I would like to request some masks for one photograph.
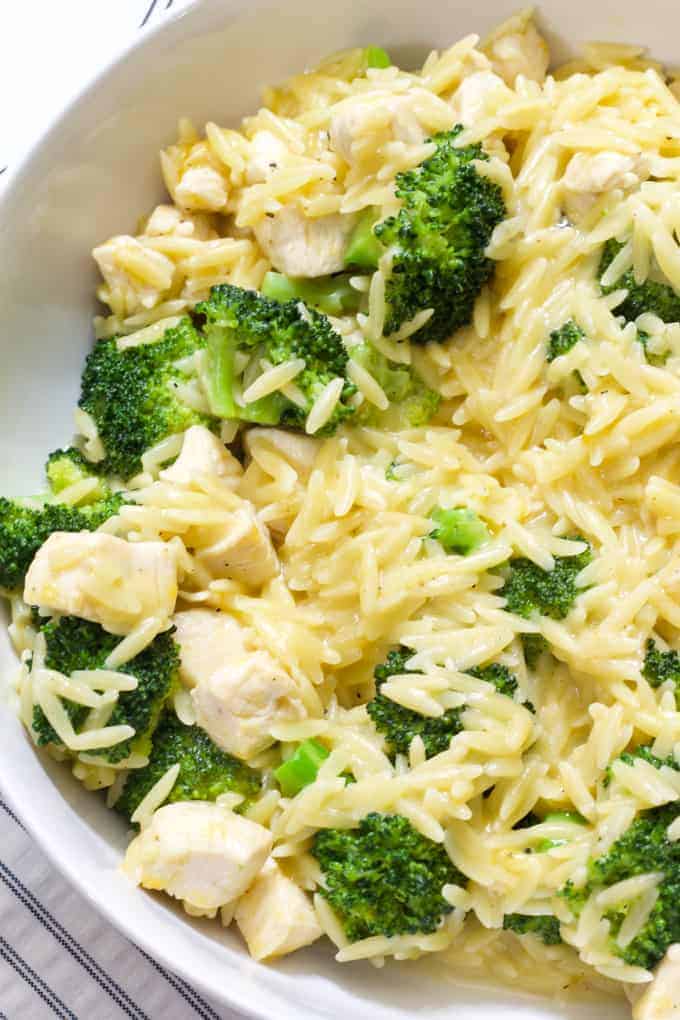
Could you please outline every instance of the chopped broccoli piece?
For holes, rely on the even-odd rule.
[[[534,935],[546,945],[556,945],[561,943],[560,926],[558,919],[550,915],[525,915],[517,913],[505,915],[503,922],[503,928],[514,932],[519,935],[530,934]]]
[[[281,303],[250,290],[225,284],[212,287],[209,299],[196,306],[196,314],[204,323],[204,332],[207,339],[209,399],[213,412],[220,417],[270,424],[281,424],[302,430],[313,402],[327,384],[338,377],[344,380],[343,390],[332,416],[319,434],[332,434],[340,423],[353,415],[355,410],[349,399],[357,390],[346,377],[348,357],[340,336],[335,332],[326,316],[293,300]],[[304,398],[304,407],[298,406],[278,391],[242,407],[237,401],[235,388],[240,381],[237,377],[237,352],[258,359],[266,358],[273,366],[294,359],[302,359],[306,366],[295,379],[294,385]]]
[[[380,258],[384,250],[380,242],[375,235],[374,228],[378,219],[378,210],[369,207],[360,217],[350,237],[344,256],[345,266],[371,270],[376,269]]]
[[[567,353],[580,341],[584,339],[585,334],[581,327],[573,320],[568,320],[559,328],[551,332],[546,355],[546,360],[550,362]]]
[[[98,465],[89,462],[80,451],[74,447],[69,448],[55,450],[48,458],[45,469],[51,492],[56,495],[68,488],[88,478],[98,478],[98,484],[80,503],[91,503],[105,498],[110,495],[110,489],[100,477]]]
[[[177,390],[196,371],[177,364],[204,348],[205,340],[186,317],[175,327],[167,330],[160,340],[119,350],[115,338],[99,340],[87,358],[83,375],[79,406],[92,416],[105,450],[105,458],[98,467],[104,473],[127,479],[141,470],[141,458],[144,452],[171,434],[184,432],[191,425],[202,424],[213,429],[215,421],[182,402]]]
[[[109,518],[117,513],[124,501],[122,495],[110,493],[103,498],[79,507],[45,501],[40,505],[31,506],[26,502],[0,497],[0,588],[10,591],[18,590],[22,585],[27,571],[36,553],[52,533],[58,531],[67,532],[94,531]]]
[[[441,396],[428,388],[424,382],[410,366],[400,365],[391,361],[369,344],[365,343],[353,347],[350,352],[351,358],[365,369],[379,383],[391,406],[382,412],[366,401],[358,411],[356,421],[364,426],[375,427],[388,427],[395,430],[425,426],[438,411]]]
[[[266,297],[284,303],[291,300],[304,302],[307,306],[315,308],[328,315],[339,316],[355,312],[359,307],[360,293],[349,285],[349,275],[341,274],[313,279],[293,277],[269,270],[265,276],[262,287],[262,294]]]
[[[434,932],[452,908],[441,894],[446,884],[464,885],[466,878],[454,866],[443,847],[420,834],[407,819],[399,815],[386,815],[373,812],[367,815],[356,829],[327,829],[317,832],[311,852],[321,867],[324,883],[320,891],[337,915],[349,940],[353,942],[375,935],[390,936]]]
[[[499,594],[506,599],[508,612],[527,618],[537,613],[556,619],[562,619],[567,616],[579,592],[576,583],[576,577],[590,562],[592,557],[589,547],[580,554],[570,557],[557,557],[552,571],[545,570],[526,558],[518,558],[510,560],[510,571],[504,585]],[[583,541],[579,537],[573,540]]]
[[[108,725],[130,725],[136,730],[134,737],[108,748],[87,752],[111,763],[121,762],[133,752],[148,753],[151,735],[157,723],[161,711],[177,680],[179,665],[179,650],[169,631],[157,636],[152,643],[130,661],[119,667],[117,671],[134,676],[139,682],[135,690],[120,692]],[[121,639],[106,632],[97,624],[70,616],[46,622],[41,628],[46,640],[45,666],[67,675],[77,670],[92,670],[104,667],[105,660]],[[36,705],[31,725],[39,745],[59,744],[59,739],[40,707]],[[79,732],[90,709],[62,699],[75,730]]]
[[[437,526],[429,533],[429,537],[438,540],[446,552],[467,555],[475,550],[490,538],[488,529],[475,512],[465,507],[448,508],[436,507],[430,512],[429,516]]]
[[[329,756],[329,752],[323,744],[313,739],[308,739],[300,744],[292,756],[274,771],[274,775],[285,797],[293,797],[304,788],[314,782],[323,761]]]
[[[185,726],[171,711],[164,711],[153,734],[148,764],[129,773],[122,791],[114,806],[116,810],[129,820],[145,796],[170,767],[179,763],[180,769],[176,782],[164,803],[195,800],[212,801],[224,793],[237,793],[247,798],[241,809],[257,796],[261,787],[261,778],[259,773],[241,761],[226,753],[214,744],[206,732],[198,726]]]
[[[367,46],[364,51],[365,55],[366,64],[368,68],[386,68],[391,66],[392,62],[390,57],[386,50],[381,47],[375,46]]]
[[[649,278],[640,284],[636,282],[632,267],[611,285],[601,287],[603,293],[608,294],[616,290],[624,288],[628,291],[627,297],[616,307],[615,312],[629,321],[633,321],[646,312],[653,314],[666,323],[680,322],[680,296],[670,285]],[[598,272],[600,279],[623,247],[622,243],[611,238],[604,246]]]
[[[542,654],[549,649],[548,641],[540,634],[532,633],[534,634],[521,634],[521,640],[526,664],[529,669],[535,668]]]
[[[663,876],[658,888],[658,898],[639,934],[625,947],[618,945],[616,938],[624,920],[634,906],[633,902],[622,903],[606,915],[610,922],[611,951],[629,964],[650,969],[661,960],[669,946],[680,941],[680,912],[677,907],[680,897],[680,841],[670,841],[667,836],[668,828],[680,814],[680,800],[666,805],[641,812],[625,832],[611,846],[605,854],[588,862],[586,885],[578,888],[570,881],[560,892],[574,914],[578,915],[591,894],[634,876],[657,872]]]
[[[579,813],[574,811],[559,811],[549,813],[541,820],[545,822],[564,822],[584,826],[588,824],[587,820]],[[564,839],[554,839],[546,838],[541,840],[536,844],[535,851],[541,853],[546,852],[551,849],[566,844],[568,841]]]
[[[463,125],[458,125],[450,131],[437,134],[432,138],[437,150],[417,168],[397,175],[396,193],[403,203],[397,215],[389,217],[374,228],[375,235],[385,247],[394,247],[394,256],[385,291],[387,309],[385,333],[393,333],[422,310],[433,309],[432,317],[409,339],[422,343],[447,340],[459,327],[470,324],[475,301],[482,287],[492,276],[494,265],[485,252],[493,231],[506,215],[501,189],[496,183],[478,173],[474,165],[476,160],[487,160],[488,156],[479,144],[457,148],[455,143]]]
[[[385,662],[377,666],[374,672],[376,687],[375,697],[367,704],[367,711],[377,729],[385,736],[390,754],[407,754],[414,736],[420,736],[424,745],[426,757],[430,758],[448,749],[452,738],[463,729],[462,708],[448,709],[439,717],[426,716],[398,704],[379,692],[382,684],[392,676],[410,672],[417,673],[421,671],[406,669],[406,662],[416,653],[404,645],[389,653]],[[506,666],[498,663],[468,670],[471,675],[494,685],[500,693],[512,697],[517,689],[517,680]]]
[[[385,471],[385,479],[389,481],[398,481],[399,479],[396,473],[397,468],[400,466],[399,462],[396,460],[392,460],[388,466]]]
[[[653,754],[649,745],[641,745],[629,752],[624,752],[607,767],[603,781],[604,786],[608,787],[614,778],[613,773],[613,766],[618,760],[629,766],[634,766],[637,760],[641,760],[646,762],[656,768],[668,767],[680,772],[680,764],[673,754],[661,758]]]
[[[680,706],[680,654],[673,650],[662,651],[653,639],[648,639],[645,650],[646,651],[642,674],[651,686],[655,688],[670,681],[675,690],[676,700]]]

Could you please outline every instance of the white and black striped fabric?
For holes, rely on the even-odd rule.
[[[4,801],[0,797],[0,1020],[197,1020],[238,1020],[236,1014],[212,1003],[113,929],[52,867]]]

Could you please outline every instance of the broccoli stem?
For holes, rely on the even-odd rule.
[[[293,797],[304,788],[314,782],[322,763],[329,755],[329,751],[319,742],[313,739],[309,739],[300,744],[292,756],[274,771],[274,775],[285,797]]]
[[[262,295],[282,303],[291,300],[298,300],[329,315],[339,316],[356,311],[359,305],[360,294],[350,286],[347,274],[311,279],[292,277],[270,270],[265,276],[262,287]]]
[[[375,235],[374,228],[378,217],[377,210],[370,208],[363,213],[352,234],[345,252],[344,261],[345,265],[362,269],[373,270],[377,268],[378,262],[384,250],[382,245]]]
[[[367,46],[364,51],[367,68],[372,68],[383,69],[392,65],[392,61],[388,53],[382,47],[374,46]]]

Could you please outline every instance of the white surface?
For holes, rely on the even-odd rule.
[[[260,85],[299,68],[329,50],[370,42],[386,45],[400,62],[409,63],[434,45],[443,45],[472,30],[483,32],[515,8],[516,0],[489,0],[474,7],[463,1],[417,3],[395,0],[294,0],[263,13],[266,0],[205,0],[146,40],[90,88],[36,149],[6,190],[0,213],[3,229],[0,253],[0,343],[4,365],[1,401],[6,427],[0,434],[0,462],[6,466],[3,489],[31,491],[46,451],[68,438],[82,358],[87,347],[94,275],[87,252],[107,233],[129,229],[159,195],[156,152],[172,136],[178,113],[228,123],[254,106]],[[116,870],[126,834],[98,800],[77,787],[60,768],[37,757],[8,708],[0,710],[0,772],[6,792],[32,831],[73,883],[134,940],[214,995],[258,1016],[286,1020],[351,1016],[355,1020],[411,1020],[414,1012],[426,1020],[456,1016],[457,1020],[553,1020],[560,1018],[611,1020],[626,1016],[625,1010],[610,1006],[571,1007],[514,997],[506,990],[476,991],[453,987],[425,961],[376,971],[366,964],[336,966],[327,942],[268,969],[246,958],[237,937],[210,924],[191,923],[162,902],[133,889]],[[589,0],[547,0],[542,7],[548,28],[577,42],[593,37],[648,42],[660,58],[673,61],[675,40],[668,0],[619,0],[615,14]],[[0,659],[12,659],[5,638]]]

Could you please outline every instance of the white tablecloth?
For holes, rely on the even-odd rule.
[[[170,1020],[237,1020],[236,1014],[214,1004],[137,948],[108,924],[57,873],[0,798],[0,1020]],[[55,114],[92,75],[143,30],[186,4],[190,0],[0,0],[2,27],[0,34],[0,171],[16,162]],[[9,172],[0,175],[0,189]]]

